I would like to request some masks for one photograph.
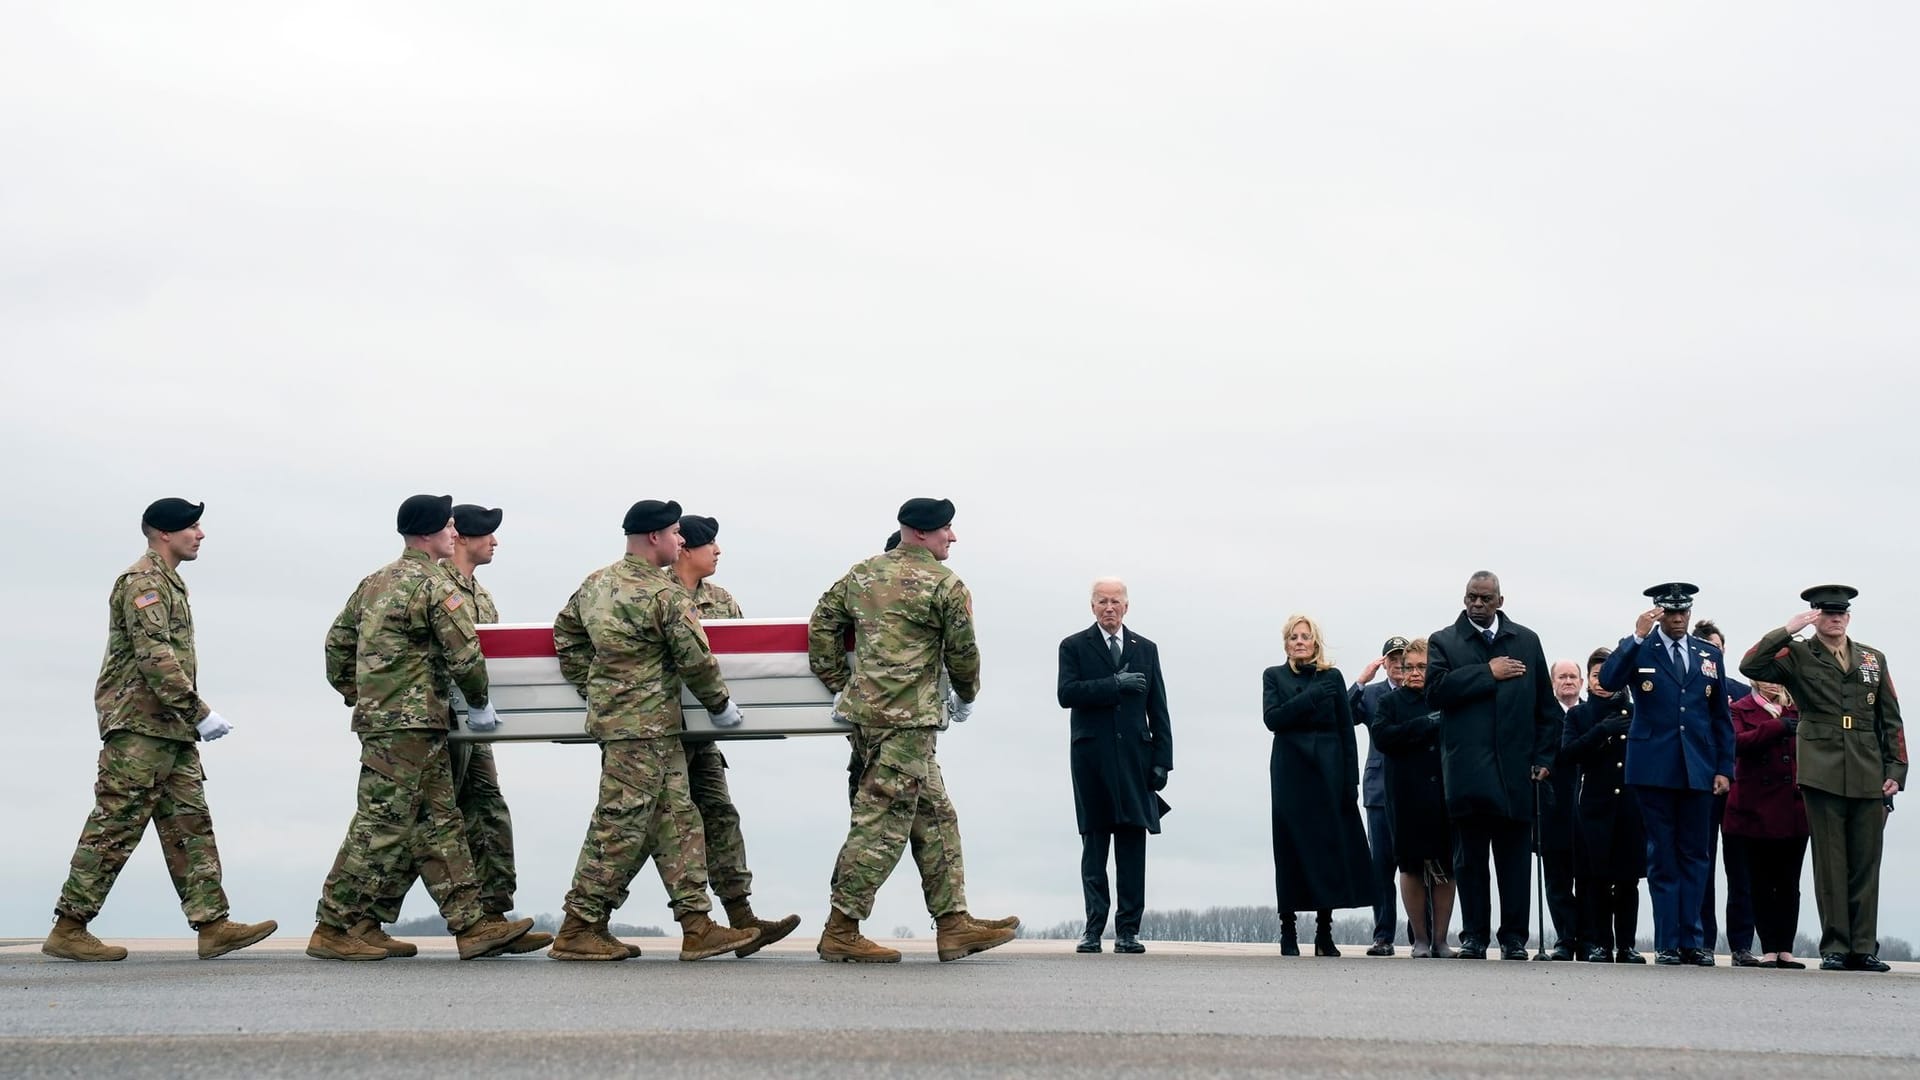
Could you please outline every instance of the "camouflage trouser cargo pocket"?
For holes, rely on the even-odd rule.
[[[99,756],[94,808],[85,825],[72,861],[69,879],[63,888],[58,910],[86,922],[96,915],[150,820],[162,840],[164,860],[189,923],[196,926],[226,917],[227,901],[221,886],[221,868],[205,794],[198,750],[194,743],[117,731],[106,740]]]
[[[419,730],[363,734],[356,812],[323,889],[316,920],[344,929],[373,914],[397,890],[415,861],[416,851],[423,863],[421,873],[450,928],[458,934],[481,917],[471,861],[455,804],[445,733]]]
[[[868,918],[875,895],[911,844],[930,912],[937,915],[965,908],[957,816],[948,800],[935,755],[937,731],[931,728],[877,729],[859,729],[853,739],[853,753],[862,766],[853,794],[848,836],[838,856],[832,880],[832,905],[856,920]]]
[[[727,776],[727,763],[721,751],[711,742],[685,744],[691,795],[703,825],[708,875],[713,892],[723,900],[732,900],[750,895],[752,878],[748,868],[739,814],[731,798]]]
[[[685,753],[676,737],[608,741],[602,745],[602,772],[598,801],[577,861],[573,884],[564,902],[567,910],[589,921],[606,918],[626,901],[630,882],[647,858],[653,858],[676,917],[712,909],[707,894],[706,853],[702,826],[690,793]]]

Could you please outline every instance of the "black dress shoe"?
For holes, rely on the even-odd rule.
[[[1630,964],[1646,964],[1647,960],[1637,949],[1630,947],[1623,947],[1616,952],[1615,963]]]
[[[1085,934],[1076,947],[1075,953],[1090,954],[1102,952],[1101,935],[1097,932],[1090,931]]]
[[[1884,973],[1891,970],[1890,966],[1879,959],[1877,955],[1871,954],[1848,954],[1845,960],[1849,970]]]
[[[1804,970],[1807,966],[1805,963],[1794,959],[1783,958],[1772,962],[1771,966],[1778,968],[1785,969]]]
[[[1748,950],[1735,950],[1732,954],[1732,966],[1739,967],[1758,967],[1763,966],[1761,961]]]
[[[1530,958],[1524,946],[1503,946],[1501,948],[1501,959],[1505,961],[1526,961]]]
[[[1704,966],[1711,967],[1716,965],[1715,955],[1711,950],[1703,949],[1681,949],[1683,961],[1694,966]]]
[[[1613,963],[1613,955],[1605,948],[1597,945],[1588,947],[1583,958],[1584,962],[1595,963]]]
[[[1680,950],[1670,949],[1663,949],[1656,952],[1654,964],[1664,966],[1680,966],[1687,962],[1683,958]]]
[[[1573,962],[1576,958],[1573,947],[1566,943],[1560,943],[1548,954],[1551,960],[1562,962]]]
[[[1841,954],[1823,954],[1819,967],[1821,971],[1841,971],[1848,970],[1845,956]]]
[[[1130,935],[1117,936],[1113,952],[1117,954],[1142,954],[1146,952],[1144,945],[1134,936]]]
[[[1488,956],[1485,946],[1473,943],[1465,943],[1455,954],[1456,959],[1483,960]]]
[[[1372,956],[1391,956],[1395,955],[1395,946],[1391,943],[1380,942],[1382,943],[1376,943],[1366,950],[1365,955]]]

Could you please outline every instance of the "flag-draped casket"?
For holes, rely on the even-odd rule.
[[[844,733],[850,729],[830,720],[832,695],[807,667],[807,619],[704,620],[703,626],[733,699],[746,719],[740,727],[717,730],[693,695],[683,692],[686,739],[776,738],[790,735]],[[455,694],[459,727],[451,737],[458,740],[588,742],[585,699],[561,674],[550,624],[498,624],[478,627],[482,650],[487,658],[491,700],[501,720],[497,730],[479,735],[465,729],[466,704]]]

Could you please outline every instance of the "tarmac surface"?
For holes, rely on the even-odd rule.
[[[1920,1074],[1920,965],[1900,964],[1888,975],[1717,968],[1712,970],[1533,962],[1413,961],[1407,957],[1280,958],[1274,945],[1148,943],[1147,956],[1074,955],[1071,941],[1022,941],[954,964],[937,963],[930,939],[894,942],[908,953],[898,966],[821,964],[805,924],[794,937],[749,960],[676,961],[677,940],[636,939],[648,955],[623,963],[558,963],[537,955],[460,963],[448,939],[420,939],[420,958],[351,964],[306,959],[303,938],[283,936],[212,962],[197,960],[190,940],[120,941],[135,953],[119,964],[79,964],[42,957],[37,941],[0,945],[0,1077],[625,1076],[1061,1076],[1566,1076],[1913,1077]]]

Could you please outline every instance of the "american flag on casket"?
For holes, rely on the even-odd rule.
[[[808,668],[806,619],[703,620],[703,626],[733,699],[746,718],[742,726],[722,731],[713,726],[706,711],[690,693],[683,693],[686,739],[774,738],[808,734],[845,734],[851,729],[830,720],[832,695]],[[498,729],[481,735],[465,729],[466,704],[454,693],[458,727],[451,737],[457,740],[591,742],[586,732],[586,701],[563,677],[555,651],[551,624],[501,624],[477,627],[482,650],[487,658],[491,700],[501,720]]]

